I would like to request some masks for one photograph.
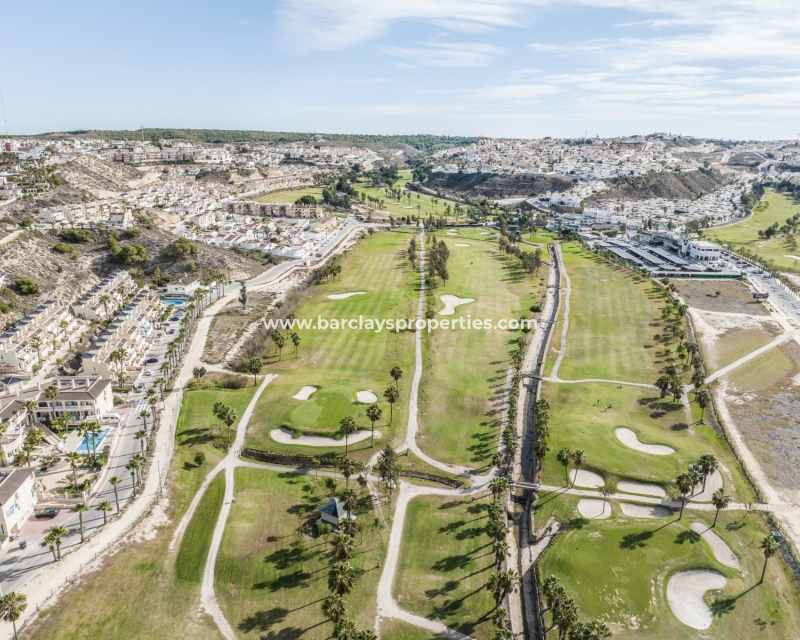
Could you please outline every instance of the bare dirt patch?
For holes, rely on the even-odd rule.
[[[211,364],[219,364],[227,361],[234,350],[235,346],[245,339],[249,328],[262,320],[275,299],[276,295],[269,291],[255,291],[248,294],[248,307],[249,313],[242,313],[241,304],[235,300],[225,305],[216,315],[212,322],[202,358],[204,362]]]
[[[690,307],[705,311],[731,313],[740,313],[752,315],[768,315],[764,305],[752,299],[752,290],[743,282],[731,280],[722,281],[718,280],[684,280],[676,279],[671,282],[676,286],[681,297]]]

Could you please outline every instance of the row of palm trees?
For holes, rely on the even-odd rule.
[[[613,635],[606,624],[598,620],[593,620],[587,623],[579,621],[579,608],[560,583],[557,577],[550,575],[542,584],[542,591],[547,608],[543,613],[549,612],[551,616],[551,626],[545,633],[557,628],[559,640],[601,640]]]
[[[236,410],[232,407],[221,402],[216,402],[212,408],[212,415],[219,421],[220,425],[224,424],[227,428],[228,444],[230,447],[231,435],[231,428],[238,418]]]
[[[513,569],[508,568],[504,570],[503,566],[509,554],[510,550],[507,540],[508,526],[505,510],[498,498],[508,489],[508,479],[504,477],[494,477],[490,483],[493,498],[487,507],[488,517],[485,532],[490,538],[494,557],[493,569],[488,580],[486,587],[493,595],[495,602],[495,609],[492,616],[497,633],[496,638],[505,640],[513,637],[511,631],[507,626],[509,619],[507,610],[503,605],[503,601],[520,587],[521,583],[519,574]]]

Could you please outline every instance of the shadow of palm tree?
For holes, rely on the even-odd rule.
[[[646,541],[650,539],[653,535],[653,532],[649,531],[641,531],[641,532],[626,534],[622,539],[619,545],[620,549],[634,550],[640,548],[644,548],[646,545]]]
[[[241,621],[238,626],[238,629],[246,633],[253,631],[259,631],[263,632],[267,631],[273,626],[282,622],[288,614],[290,610],[280,607],[276,607],[266,611],[258,611]]]

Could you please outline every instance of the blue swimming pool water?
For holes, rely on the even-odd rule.
[[[164,305],[171,306],[181,306],[185,304],[184,301],[179,300],[175,300],[163,299],[161,301]]]
[[[89,435],[89,448],[87,448],[87,438],[84,438],[81,442],[76,451],[80,453],[91,453],[92,449],[99,449],[103,440],[109,431],[111,429],[104,429],[98,434],[96,444],[93,443],[93,437]]]

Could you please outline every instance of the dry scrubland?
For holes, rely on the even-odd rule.
[[[248,299],[247,312],[243,314],[241,304],[236,300],[230,302],[217,312],[212,320],[202,358],[204,362],[211,364],[219,364],[228,360],[231,352],[240,345],[253,324],[260,321],[267,313],[275,296],[272,292],[263,291],[248,292]]]

